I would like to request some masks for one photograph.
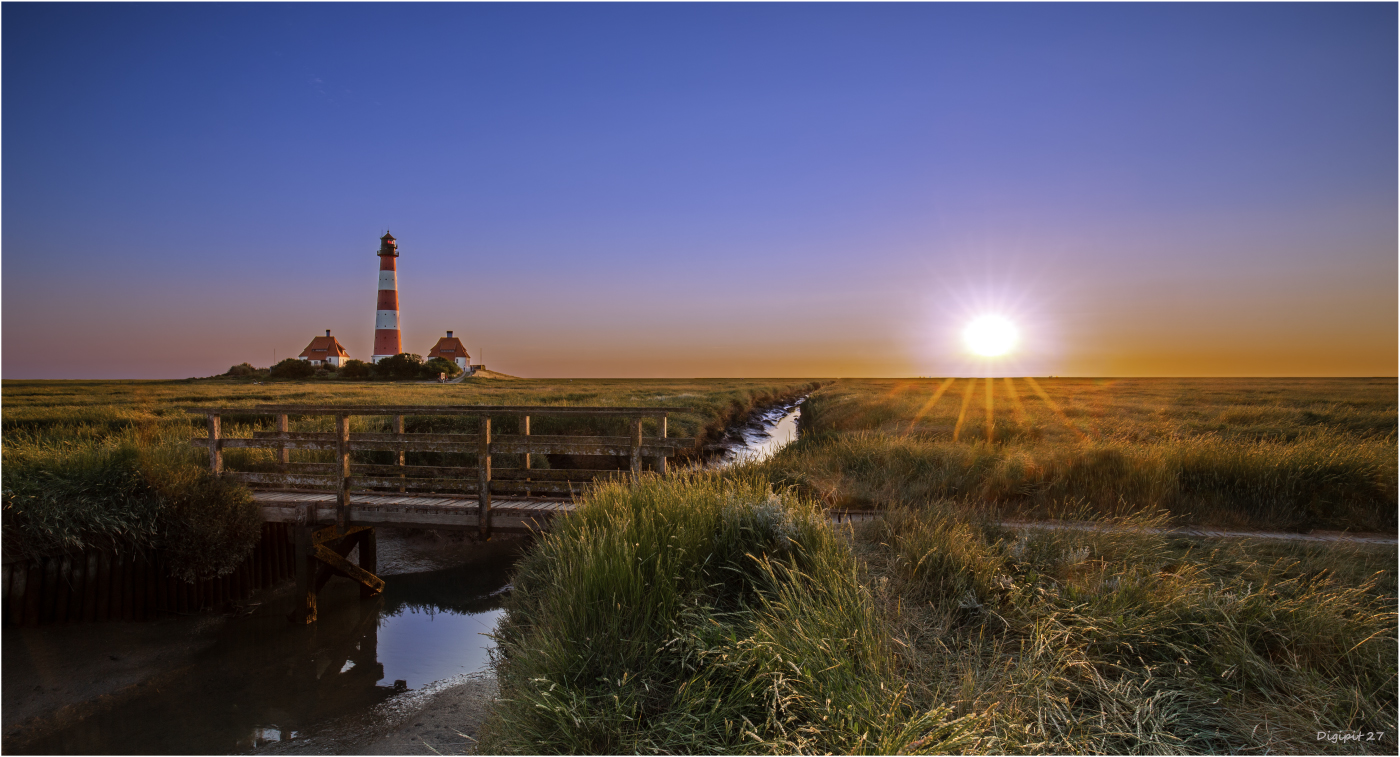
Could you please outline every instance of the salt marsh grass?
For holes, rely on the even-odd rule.
[[[1395,551],[1386,548],[1176,540],[1154,532],[1159,516],[1117,518],[1111,531],[1011,531],[979,522],[954,503],[894,511],[858,534],[858,552],[867,562],[867,580],[889,588],[878,595],[906,655],[903,675],[917,707],[939,702],[959,714],[980,713],[979,751],[1024,753],[1179,753],[1260,752],[1317,753],[1316,732],[1387,732],[1381,741],[1350,745],[1352,753],[1386,753],[1395,750],[1397,692]]]
[[[192,571],[216,573],[235,564],[256,538],[256,513],[246,492],[234,484],[215,481],[203,473],[208,457],[187,442],[204,429],[204,416],[181,411],[182,406],[234,407],[261,404],[485,404],[671,406],[689,409],[671,416],[671,437],[715,435],[757,406],[808,391],[816,385],[793,381],[696,380],[690,381],[555,380],[478,381],[470,384],[280,382],[260,385],[230,380],[179,381],[6,381],[3,385],[3,542],[8,556],[112,545],[179,550]],[[626,433],[620,419],[540,417],[532,430],[542,434]],[[223,417],[225,435],[237,437],[272,428],[271,416],[232,413]],[[475,431],[475,419],[429,417],[408,419],[409,431]],[[224,460],[231,469],[254,470],[273,463],[267,450],[228,450]],[[330,431],[330,417],[293,417],[290,428],[296,431]],[[351,420],[355,431],[387,430],[389,419],[357,417]],[[294,462],[329,461],[326,453],[295,451]]]
[[[855,529],[833,525],[795,491],[774,493],[751,466],[722,474],[692,475],[601,487],[533,547],[518,568],[495,664],[502,691],[481,747],[494,753],[1225,753],[1317,753],[1316,733],[1385,733],[1379,740],[1327,746],[1326,752],[1386,754],[1395,751],[1397,692],[1395,551],[1388,548],[1183,539],[1162,534],[1163,512],[1105,517],[1083,508],[1065,516],[1098,522],[1103,531],[1017,531],[987,520],[985,511],[947,500],[893,510]]]
[[[1280,529],[1386,530],[1396,528],[1396,385],[1394,379],[1222,380],[994,380],[990,396],[981,380],[960,379],[939,395],[947,381],[892,382],[843,381],[815,393],[804,406],[803,440],[772,460],[766,468],[775,484],[793,484],[835,506],[874,507],[948,499],[980,503],[1007,515],[1046,516],[1069,503],[1084,503],[1103,513],[1167,510],[1183,523]],[[959,395],[968,391],[976,402],[963,403]],[[994,411],[988,424],[987,396]]]

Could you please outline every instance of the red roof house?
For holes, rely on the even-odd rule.
[[[430,359],[440,357],[446,360],[454,362],[464,370],[468,370],[470,357],[460,339],[454,337],[452,331],[446,331],[446,337],[440,338],[428,353],[427,358]]]
[[[315,337],[305,350],[299,355],[300,359],[307,360],[313,365],[319,366],[324,364],[340,368],[349,357],[348,353],[335,337],[331,336],[331,332],[327,329],[325,337]]]

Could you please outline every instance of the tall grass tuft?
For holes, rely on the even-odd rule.
[[[502,691],[482,748],[502,753],[775,752],[895,753],[905,751],[946,751],[964,743],[971,719],[952,719],[946,707],[913,708],[899,683],[891,639],[870,593],[862,586],[850,551],[813,509],[754,480],[727,480],[715,475],[697,474],[599,487],[575,514],[559,520],[519,564],[506,620],[498,630],[496,668]]]
[[[17,429],[6,433],[3,472],[4,547],[7,555],[41,555],[91,547],[162,551],[176,575],[188,580],[225,574],[233,570],[256,545],[262,521],[247,489],[231,481],[210,476],[201,455],[188,444],[189,432],[183,425],[133,427],[113,434],[107,428],[82,425]]]

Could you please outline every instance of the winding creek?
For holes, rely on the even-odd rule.
[[[4,752],[48,754],[211,754],[265,752],[342,752],[364,750],[384,736],[413,715],[409,703],[450,684],[480,676],[488,670],[492,631],[500,616],[512,566],[525,542],[507,539],[481,546],[457,537],[389,531],[380,536],[380,574],[386,578],[385,592],[375,600],[359,601],[356,586],[335,580],[321,594],[319,622],[297,627],[285,621],[291,586],[265,591],[233,616],[183,617],[126,626],[114,635],[113,624],[6,630],[4,636],[5,708],[22,710],[38,697],[71,704],[58,715],[19,723],[20,710],[6,718]],[[726,435],[724,449],[707,464],[715,468],[767,457],[796,438],[800,401],[761,412]]]

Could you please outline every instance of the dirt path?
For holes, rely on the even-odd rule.
[[[1399,546],[1400,542],[1396,535],[1380,533],[1314,532],[1305,534],[1284,532],[1230,530],[1205,527],[1181,527],[1166,529],[1151,528],[1144,529],[1146,533],[1195,538],[1218,539],[1235,538],[1322,543],[1365,544],[1388,546]],[[1010,529],[1059,530],[1074,531],[1109,531],[1114,527],[1094,523],[1067,521],[1048,522],[1002,521],[996,525]],[[858,523],[873,520],[880,515],[880,511],[830,511],[829,516],[835,522],[841,523],[845,522]]]

